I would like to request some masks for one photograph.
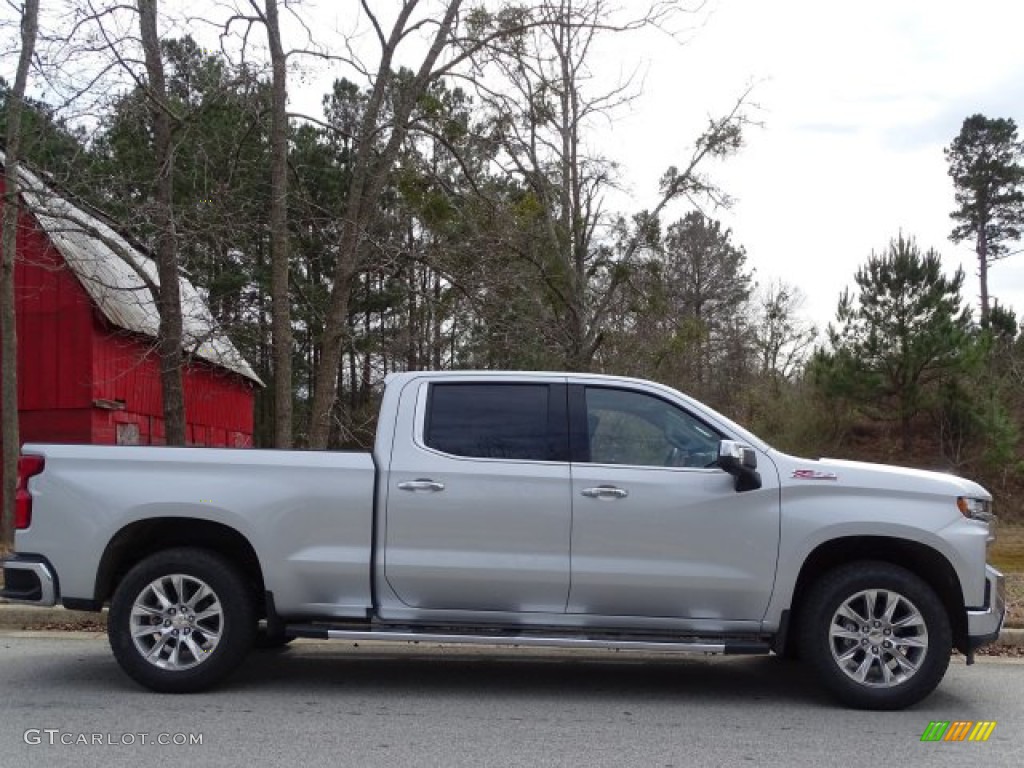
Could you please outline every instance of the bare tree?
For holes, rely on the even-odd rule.
[[[22,110],[28,75],[37,36],[39,0],[25,0],[21,12],[21,46],[15,81],[7,99],[7,124],[4,189],[2,219],[2,262],[0,270],[0,327],[3,336],[0,345],[0,370],[2,377],[2,396],[0,410],[3,416],[2,436],[3,484],[0,494],[3,500],[2,523],[2,546],[13,546],[15,494],[20,443],[18,409],[16,312],[14,276],[17,253],[17,232],[19,212],[19,172]]]
[[[59,14],[50,18],[51,26],[41,38],[46,45],[45,61],[41,62],[40,73],[49,92],[61,97],[54,113],[68,112],[80,119],[94,120],[127,82],[143,96],[149,117],[145,139],[152,139],[153,171],[149,195],[143,195],[142,220],[152,228],[156,275],[149,275],[143,265],[136,261],[133,247],[109,247],[138,276],[154,301],[159,319],[156,331],[166,443],[184,446],[186,439],[184,388],[182,379],[184,330],[177,238],[173,202],[174,128],[181,120],[173,112],[166,85],[158,22],[157,0],[137,0],[133,7],[111,0],[70,3],[66,0]],[[68,214],[57,195],[39,190],[39,200],[47,215],[61,219]],[[86,232],[94,229],[92,222],[71,215],[61,226]],[[69,186],[81,187],[80,179]]]
[[[535,267],[549,296],[550,314],[545,320],[557,329],[563,365],[571,369],[589,369],[603,341],[607,317],[639,254],[657,246],[659,214],[673,201],[681,199],[726,204],[729,199],[703,175],[707,160],[728,155],[740,147],[745,119],[746,92],[725,116],[710,121],[684,168],[670,167],[662,179],[658,198],[651,210],[614,221],[603,208],[604,196],[616,186],[614,162],[587,150],[588,133],[597,121],[614,119],[615,112],[638,94],[628,80],[595,93],[588,87],[593,79],[591,64],[599,36],[661,27],[676,8],[671,3],[652,3],[629,8],[636,15],[622,18],[605,0],[542,0],[534,11],[535,23],[507,46],[491,45],[478,60],[482,72],[497,77],[475,77],[476,94],[494,116],[493,137],[503,147],[499,160],[507,174],[521,182],[536,203],[539,239],[519,255]]]
[[[376,216],[377,201],[409,130],[410,115],[429,84],[448,71],[452,63],[438,64],[442,52],[451,42],[463,0],[450,0],[436,23],[427,51],[415,73],[398,87],[394,87],[397,77],[393,68],[396,53],[401,43],[425,23],[412,20],[419,0],[405,0],[390,31],[384,31],[368,0],[360,0],[363,10],[373,26],[380,49],[380,56],[373,85],[361,119],[356,140],[351,182],[344,207],[341,239],[333,272],[330,303],[325,321],[320,362],[316,375],[310,426],[310,447],[327,448],[331,430],[331,413],[337,397],[339,367],[347,328],[348,310],[352,283],[359,264],[359,252],[362,235]],[[381,130],[382,117],[390,106],[390,134]]]
[[[789,379],[799,368],[809,353],[817,335],[817,327],[798,316],[805,299],[800,289],[781,280],[775,280],[757,290],[756,303],[758,312],[756,333],[760,362],[760,376],[771,381],[774,388],[778,388],[780,380]]]
[[[753,347],[749,381],[742,389],[743,419],[774,439],[787,440],[787,434],[799,433],[801,421],[791,417],[796,414],[808,415],[814,412],[806,400],[804,368],[813,351],[818,335],[818,327],[801,315],[805,299],[801,290],[781,279],[773,279],[756,289],[749,305],[753,319],[752,338]]]
[[[183,324],[180,294],[179,269],[173,209],[173,152],[170,109],[168,104],[157,24],[157,0],[138,0],[140,32],[148,81],[146,91],[150,113],[157,173],[153,182],[153,202],[151,215],[156,231],[156,258],[161,287],[157,298],[160,317],[158,343],[166,440],[168,445],[184,445],[186,441],[185,405],[182,374],[183,356],[182,350]]]
[[[255,0],[250,0],[250,4],[266,28],[272,68],[272,111],[270,137],[271,153],[270,238],[272,319],[271,327],[274,382],[274,446],[278,448],[291,448],[293,439],[293,340],[289,286],[288,160],[287,67],[287,59],[282,44],[277,0],[265,0],[265,12]]]
[[[287,77],[288,60],[291,55],[304,54],[323,58],[347,60],[345,56],[335,56],[318,47],[307,24],[287,2],[283,4],[306,32],[308,47],[285,50],[282,42],[280,8],[277,0],[248,0],[252,15],[235,9],[223,26],[222,39],[230,33],[237,21],[244,29],[241,42],[242,54],[244,60],[250,30],[254,24],[262,24],[266,30],[272,74],[270,200],[269,216],[271,275],[271,352],[274,383],[274,446],[280,448],[290,448],[293,444],[293,409],[294,385],[293,360],[294,346],[289,278],[290,270],[289,219],[288,206],[289,184],[288,176],[289,128]],[[301,118],[323,124],[302,114]]]
[[[604,2],[585,2],[580,14],[573,3],[542,0],[524,7],[503,7],[494,13],[480,7],[461,17],[462,0],[448,0],[440,13],[428,18],[414,18],[420,0],[405,0],[389,30],[382,26],[369,0],[361,0],[362,9],[376,36],[380,54],[353,144],[352,177],[342,215],[342,230],[331,282],[331,298],[325,321],[311,413],[310,446],[326,448],[331,434],[331,412],[336,401],[342,348],[346,338],[350,295],[365,234],[377,216],[377,202],[405,139],[417,127],[409,121],[430,84],[459,70],[460,65],[472,61],[475,68],[481,58],[504,61],[503,52],[515,55],[531,30],[549,29],[562,40],[564,54],[558,76],[566,88],[555,91],[573,131],[584,118],[579,104],[574,104],[570,86],[575,85],[577,56],[589,49],[585,34],[573,37],[574,31],[604,28]],[[596,216],[600,202],[573,172],[574,157],[571,134],[560,162],[571,201],[566,207],[564,194],[546,198],[561,209],[552,214],[578,232],[578,240],[562,250],[569,268],[561,278],[568,288],[570,315],[589,289],[575,266],[593,234],[593,221],[579,220],[580,210],[590,205]],[[741,120],[738,107],[728,122],[719,124],[703,138],[690,170],[706,155],[725,154],[739,144]],[[400,45],[412,36],[430,29],[426,52],[415,69],[400,76],[393,70]],[[671,200],[696,191],[700,185],[696,173],[673,170],[663,180],[663,194],[653,216]],[[599,322],[589,324],[590,338],[575,329],[571,333],[582,360],[600,344]],[[645,231],[637,231],[624,246],[627,255],[640,249],[647,240]],[[674,2],[653,2],[646,20],[657,19]],[[598,299],[594,312],[598,317],[607,310],[610,300]],[[607,270],[616,286],[621,279],[616,268]],[[472,68],[468,76],[478,81],[483,77],[481,70]],[[585,324],[573,316],[577,328]],[[356,66],[367,75],[369,68]]]

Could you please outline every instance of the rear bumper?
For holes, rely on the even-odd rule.
[[[993,642],[997,639],[1002,627],[1005,617],[1005,583],[1003,574],[991,566],[986,566],[986,577],[985,606],[979,609],[967,609],[967,623],[968,645],[972,650]]]
[[[57,598],[57,584],[52,568],[44,558],[24,555],[13,555],[0,561],[4,574],[4,587],[0,591],[0,597],[10,601],[41,606],[55,606]]]

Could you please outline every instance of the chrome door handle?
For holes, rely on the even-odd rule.
[[[443,483],[438,482],[427,479],[419,479],[412,481],[400,482],[397,487],[402,490],[409,491],[427,491],[434,492],[443,491],[445,487]]]
[[[581,495],[590,498],[605,498],[609,499],[616,498],[626,498],[628,495],[628,491],[624,489],[612,486],[598,486],[581,490]]]

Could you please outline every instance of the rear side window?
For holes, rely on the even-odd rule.
[[[560,460],[549,426],[549,401],[551,388],[546,384],[432,384],[429,395],[424,437],[427,446],[446,453],[465,457],[522,460]]]

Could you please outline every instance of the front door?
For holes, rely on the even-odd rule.
[[[760,490],[737,493],[733,477],[712,465],[722,435],[679,405],[652,393],[620,387],[572,385],[570,397],[574,439],[572,473],[573,501],[571,613],[718,621],[761,621],[772,592],[777,559],[780,509],[777,475],[770,465],[760,468],[764,485]]]

